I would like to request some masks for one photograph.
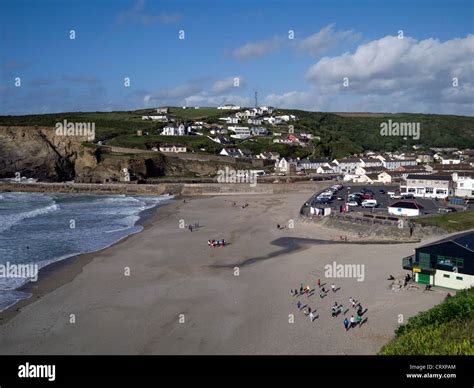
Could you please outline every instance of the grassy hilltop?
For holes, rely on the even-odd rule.
[[[310,146],[305,148],[282,144],[274,144],[271,137],[261,137],[243,141],[235,141],[236,145],[249,149],[255,153],[266,151],[277,151],[283,156],[306,157],[340,157],[369,150],[378,151],[392,151],[410,147],[416,144],[425,148],[440,147],[474,148],[474,117],[426,114],[348,113],[343,114],[280,109],[273,114],[295,114],[299,120],[293,123],[296,133],[311,133],[319,138],[312,140]],[[178,139],[161,136],[156,132],[166,125],[141,119],[142,114],[154,113],[153,108],[133,111],[101,112],[78,112],[36,115],[14,116],[0,116],[0,125],[9,125],[54,126],[57,121],[95,122],[97,140],[106,140],[111,145],[144,149],[149,149],[157,144],[174,141],[186,144],[191,150],[198,151],[204,150],[209,153],[218,153],[222,146],[203,136],[185,136]],[[235,113],[235,111],[225,111],[214,108],[184,108],[171,107],[168,114],[178,122],[190,123],[195,120],[216,124],[221,123],[218,118]],[[380,136],[380,123],[390,120],[401,122],[420,122],[420,140],[393,136],[389,137]],[[266,125],[270,131],[288,133],[288,124],[273,126]],[[136,137],[136,130],[148,131],[150,136]],[[208,135],[208,130],[203,129],[204,135]]]

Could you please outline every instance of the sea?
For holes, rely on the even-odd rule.
[[[138,233],[143,229],[142,222],[149,217],[155,208],[166,204],[173,200],[173,196],[88,195],[76,194],[22,193],[0,192],[0,311],[4,310],[20,300],[31,297],[31,294],[17,290],[28,282],[37,280],[36,271],[48,265],[77,255],[101,250],[132,234]]]

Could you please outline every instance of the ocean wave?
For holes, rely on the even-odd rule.
[[[59,210],[59,205],[54,202],[53,204],[40,208],[29,211],[13,215],[0,215],[0,233],[6,231],[19,222],[25,219],[32,218],[52,212]]]

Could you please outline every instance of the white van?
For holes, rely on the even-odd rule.
[[[366,199],[368,200],[364,200],[361,204],[362,207],[367,208],[375,208],[377,205],[377,201],[374,199]]]

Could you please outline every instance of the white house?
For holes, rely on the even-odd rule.
[[[183,145],[177,144],[164,144],[159,147],[160,152],[179,153],[183,153],[187,152],[187,148]]]
[[[233,147],[231,148],[223,148],[219,154],[220,155],[236,158],[244,157],[243,156],[243,154],[240,149]]]
[[[168,117],[165,115],[144,115],[143,117],[142,115],[142,120],[149,120],[163,122],[168,122]]]
[[[247,139],[251,137],[251,132],[249,128],[247,127],[230,126],[232,127],[227,128],[235,134],[229,136],[233,137],[231,138],[240,139]]]
[[[187,134],[187,131],[184,125],[185,124],[181,124],[177,127],[170,125],[164,127],[161,134],[165,136],[183,136]]]
[[[228,124],[237,124],[241,121],[240,118],[231,116],[227,116],[229,117],[223,117],[218,119],[224,121]]]
[[[421,212],[421,206],[415,201],[398,201],[388,206],[388,214],[397,216],[410,217],[419,216]]]
[[[385,168],[389,170],[394,170],[400,167],[405,166],[412,166],[417,165],[417,160],[415,159],[400,159],[388,158],[384,160],[383,159],[382,163]]]
[[[455,196],[465,198],[474,198],[474,179],[471,177],[461,177],[456,173],[454,173],[453,176],[455,175],[457,176],[452,178],[455,179]]]
[[[333,163],[336,163],[339,167],[340,170],[351,174],[355,172],[356,168],[362,165],[362,163],[361,159],[357,158],[343,158],[343,159],[336,160],[338,159],[333,160]]]
[[[225,105],[217,107],[217,109],[222,110],[240,110],[241,108],[242,107],[232,104],[225,104]]]
[[[250,130],[252,134],[252,135],[257,136],[266,136],[268,133],[267,129],[263,127],[251,127]]]
[[[415,197],[437,198],[444,199],[453,194],[453,184],[451,176],[447,175],[413,175],[409,174],[406,179],[406,183],[400,185],[400,192],[403,194],[411,194]]]

